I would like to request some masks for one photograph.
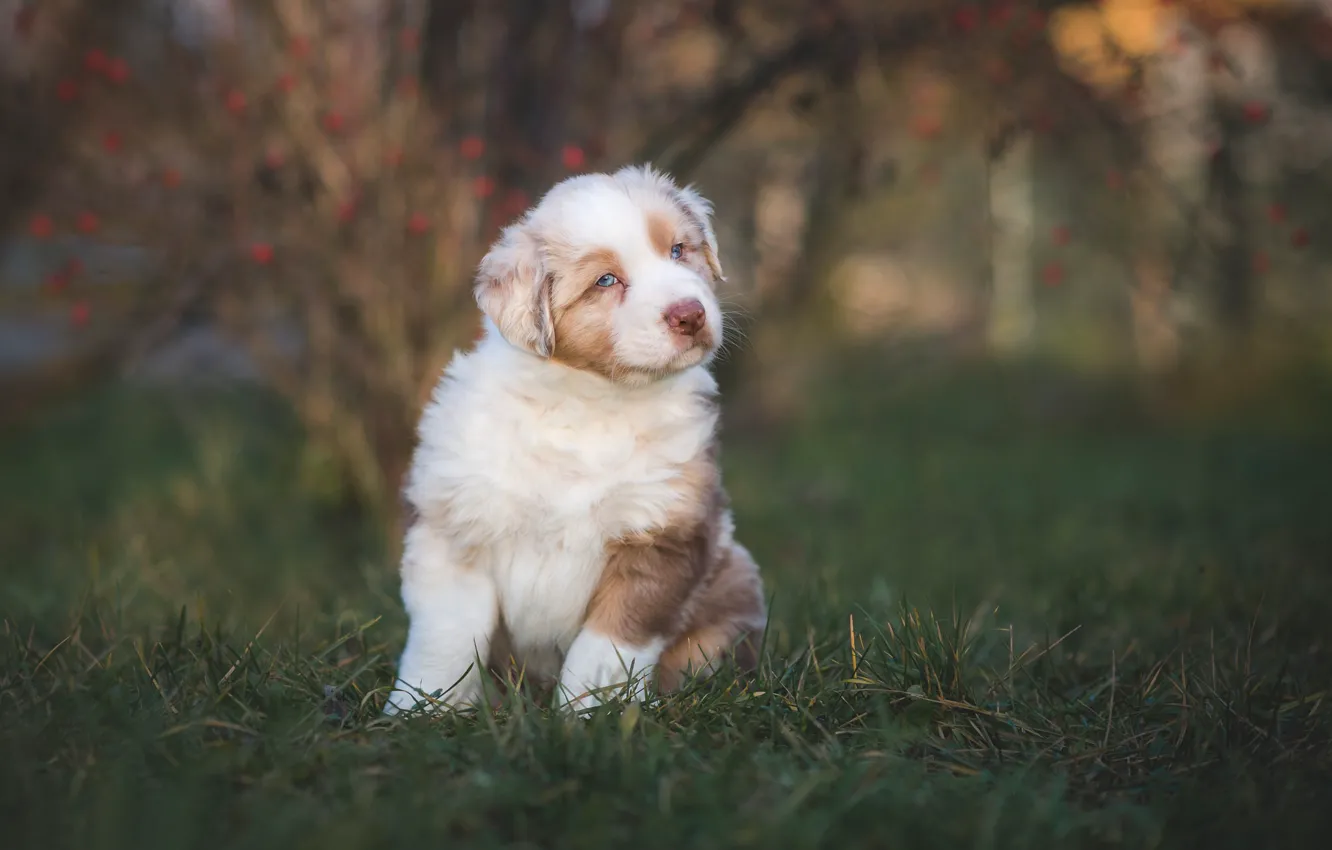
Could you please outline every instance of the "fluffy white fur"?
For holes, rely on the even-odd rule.
[[[662,322],[663,311],[682,299],[698,298],[716,339],[721,335],[721,312],[711,288],[696,273],[653,252],[639,199],[608,175],[573,178],[555,188],[532,214],[531,225],[569,244],[607,246],[616,251],[632,281],[613,317],[616,358],[665,375],[629,385],[566,366],[510,342],[489,318],[476,349],[455,356],[437,387],[419,425],[419,445],[406,492],[421,517],[407,541],[402,569],[402,596],[412,624],[387,712],[418,705],[422,694],[440,694],[431,704],[458,708],[478,701],[490,635],[502,616],[519,659],[534,673],[557,676],[568,706],[582,708],[600,701],[587,691],[621,684],[651,671],[664,646],[625,646],[580,627],[603,566],[607,541],[660,527],[681,498],[670,482],[681,464],[698,455],[715,435],[715,381],[705,368],[711,350],[680,369],[680,359],[689,353]],[[562,669],[539,669],[562,660]]]
[[[408,498],[422,510],[422,521],[408,538],[404,555],[402,596],[412,624],[390,706],[409,708],[424,694],[442,691],[442,705],[461,706],[478,699],[489,638],[501,610],[518,654],[531,665],[571,652],[559,681],[576,695],[630,679],[622,665],[607,662],[613,650],[601,636],[580,636],[579,626],[602,569],[606,540],[656,528],[676,504],[677,492],[669,483],[678,465],[696,455],[712,437],[717,412],[699,398],[715,392],[715,380],[701,365],[637,388],[616,386],[597,376],[542,359],[508,344],[489,324],[475,352],[458,355],[445,373],[419,425],[420,444],[408,487]],[[662,647],[613,647],[642,674],[653,665]],[[431,504],[450,505],[449,516],[431,516]]]

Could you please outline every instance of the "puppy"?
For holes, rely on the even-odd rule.
[[[723,337],[723,319],[715,291],[723,276],[707,200],[647,167],[628,167],[615,173],[574,176],[553,187],[523,218],[506,228],[479,265],[474,294],[484,316],[484,333],[473,350],[454,355],[423,414],[405,494],[415,513],[401,563],[402,596],[411,625],[387,713],[411,708],[476,706],[482,699],[484,671],[516,664],[529,676],[556,682],[556,702],[577,712],[618,694],[642,700],[645,682],[655,677],[659,690],[675,689],[688,671],[707,673],[726,655],[752,670],[767,615],[758,567],[736,540],[717,461],[718,389],[708,367]]]

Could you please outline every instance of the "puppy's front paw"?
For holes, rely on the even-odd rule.
[[[618,643],[605,636],[584,630],[570,647],[556,693],[557,703],[565,710],[579,715],[614,698],[641,703],[647,699],[647,686],[662,649],[655,645],[637,647]]]
[[[388,717],[412,711],[428,714],[449,712],[458,713],[470,713],[476,710],[474,695],[455,689],[447,695],[442,695],[438,689],[433,693],[426,693],[418,689],[407,687],[400,679],[388,698],[382,712]]]
[[[557,689],[555,698],[557,706],[566,713],[576,716],[584,716],[589,712],[603,704],[602,699],[595,693],[588,691],[577,692],[573,691],[567,691],[562,687]]]
[[[647,702],[646,676],[635,674],[633,681],[624,681],[625,677],[622,671],[618,681],[607,682],[599,685],[590,685],[579,688],[575,686],[561,686],[556,693],[557,705],[565,711],[577,716],[584,716],[592,710],[612,701],[643,703]]]

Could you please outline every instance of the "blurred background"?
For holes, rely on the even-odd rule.
[[[1113,627],[1121,603],[1147,606],[1137,625],[1178,627],[1207,607],[1237,612],[1281,586],[1314,617],[1332,551],[1327,371],[1332,362],[1332,4],[1324,0],[993,0],[505,0],[487,3],[416,0],[0,0],[0,375],[5,609],[57,628],[78,600],[107,599],[150,618],[187,604],[202,615],[263,619],[283,599],[327,611],[394,612],[400,486],[421,405],[449,355],[478,332],[470,274],[496,231],[565,175],[650,160],[714,201],[733,335],[719,370],[727,397],[725,457],[743,535],[766,563],[776,595],[843,605],[912,592],[971,606],[1005,600],[1046,628],[1100,618]]]

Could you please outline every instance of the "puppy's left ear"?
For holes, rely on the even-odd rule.
[[[704,237],[703,252],[717,284],[726,281],[720,262],[717,241],[711,218],[713,211],[712,204],[691,187],[676,188],[676,200],[687,216],[693,220],[700,228]]]
[[[546,268],[540,243],[521,222],[507,227],[479,264],[474,289],[474,294],[479,307],[493,322],[502,336],[512,344],[546,358],[554,351],[554,326],[551,303],[552,277]]]

